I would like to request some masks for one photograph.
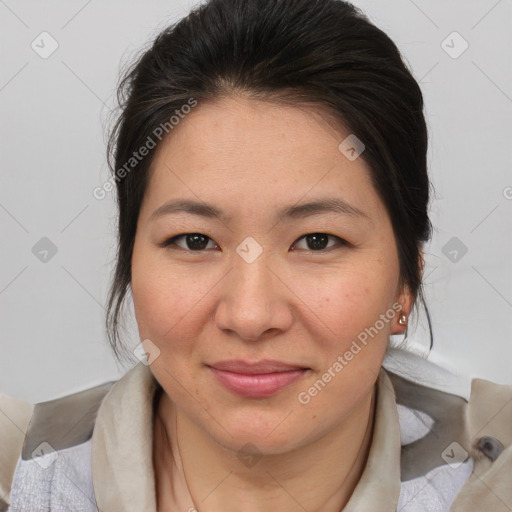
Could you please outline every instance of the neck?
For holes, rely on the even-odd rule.
[[[161,395],[155,417],[154,457],[158,510],[170,510],[169,505],[178,503],[178,495],[188,495],[198,512],[211,512],[215,511],[232,512],[242,509],[246,512],[261,512],[276,508],[288,512],[318,511],[325,512],[338,512],[345,507],[363,472],[372,439],[375,405],[375,386],[344,422],[322,437],[306,445],[289,452],[277,455],[264,455],[254,464],[243,465],[238,458],[238,454],[218,444],[202,429],[176,408],[165,393]]]

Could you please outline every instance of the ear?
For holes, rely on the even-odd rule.
[[[414,298],[407,285],[400,285],[399,291],[397,293],[393,304],[400,304],[400,309],[397,308],[396,314],[393,320],[392,330],[391,333],[395,335],[396,334],[404,334],[408,324],[410,315],[414,302]],[[405,324],[398,323],[403,314],[404,316],[405,314],[406,320]]]
[[[394,304],[399,303],[402,308],[397,313],[394,319],[392,329],[392,334],[404,334],[409,321],[415,298],[411,292],[407,284],[400,283],[395,297]],[[424,264],[424,259],[422,251],[420,250],[418,261],[419,270],[421,275],[423,274]],[[406,324],[400,324],[399,321],[403,314],[406,316]]]

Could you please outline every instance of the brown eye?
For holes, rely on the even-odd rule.
[[[296,245],[302,241],[306,242],[305,243],[306,247],[298,247],[301,249],[312,251],[321,251],[332,248],[333,246],[345,244],[345,241],[340,238],[336,236],[323,233],[313,233],[302,236],[294,245]],[[330,239],[334,241],[330,246],[329,243]]]
[[[168,240],[164,244],[165,247],[172,247],[173,245],[185,250],[194,251],[201,251],[208,248],[208,243],[210,242],[214,244],[213,240],[206,236],[200,233],[189,233],[187,234],[179,235]]]

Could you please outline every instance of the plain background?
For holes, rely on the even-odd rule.
[[[0,0],[0,147],[2,167],[0,193],[1,252],[0,257],[0,391],[36,403],[120,377],[128,369],[117,364],[108,345],[104,329],[104,306],[115,254],[116,211],[113,194],[99,201],[91,193],[108,179],[104,146],[120,65],[127,62],[165,26],[186,14],[194,3],[174,0],[145,2],[123,1],[52,1]],[[436,233],[427,249],[426,295],[433,322],[435,345],[429,359],[460,373],[512,384],[512,183],[511,163],[512,120],[512,2],[508,0],[455,1],[427,0],[359,1],[354,2],[396,42],[421,86],[426,104],[426,115],[430,133],[429,168],[436,192],[430,212]],[[45,60],[30,46],[45,31],[59,44],[57,50]],[[411,350],[422,352],[429,342],[422,316],[417,330],[411,333]],[[43,237],[50,239],[57,252],[44,263],[35,255]],[[134,322],[130,347],[139,342]]]

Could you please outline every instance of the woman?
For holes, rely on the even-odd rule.
[[[124,356],[118,320],[127,291],[131,292],[144,358],[120,380],[35,407],[6,501],[12,510],[255,511],[471,511],[512,509],[512,389],[476,379],[470,385],[403,351],[389,351],[390,336],[406,333],[412,310],[422,298],[423,247],[432,232],[428,216],[429,182],[426,163],[427,137],[421,90],[405,65],[394,43],[353,6],[338,0],[212,0],[160,34],[119,85],[122,113],[111,137],[112,181],[117,187],[119,214],[119,248],[107,319],[112,346],[119,360]]]

